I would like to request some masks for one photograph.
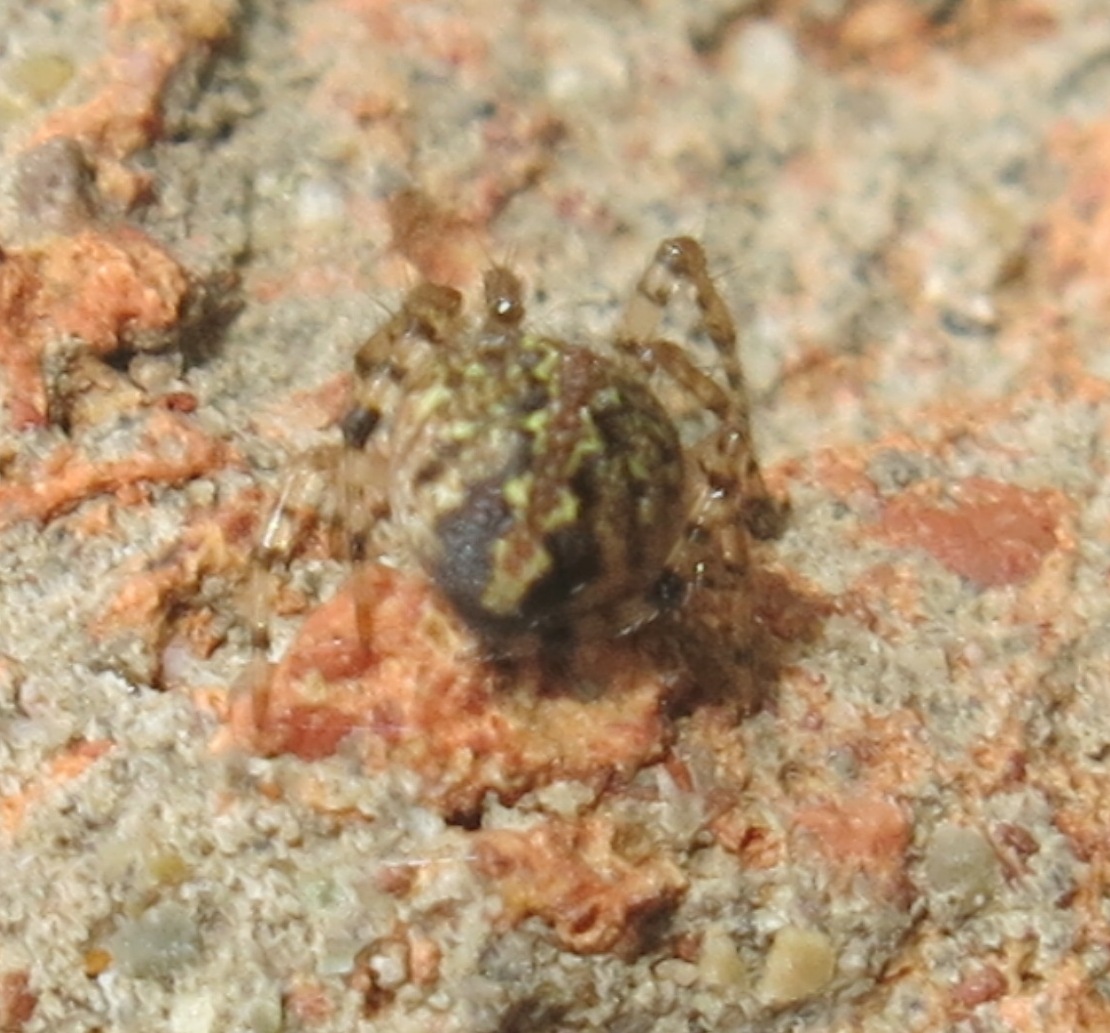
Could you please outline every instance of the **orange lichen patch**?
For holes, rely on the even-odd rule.
[[[530,917],[539,917],[551,927],[561,947],[582,954],[635,950],[645,921],[674,905],[686,886],[685,880],[675,863],[658,855],[631,860],[619,850],[619,830],[605,818],[594,817],[576,822],[552,820],[528,829],[502,829],[479,832],[475,837],[476,868],[492,881],[503,902],[502,920],[511,927]]]
[[[1048,555],[1059,546],[1059,525],[1070,508],[1065,496],[1054,490],[1031,491],[1009,483],[980,478],[967,478],[951,488],[949,505],[938,505],[935,500],[935,485],[909,491],[886,504],[875,533],[896,545],[923,548],[947,568],[982,589],[1023,583],[1035,575]]]
[[[1082,129],[1067,126],[1058,132],[1052,148],[1056,156],[1067,163],[1070,168],[1069,180],[1061,198],[1049,209],[1044,225],[1044,242],[1050,275],[1058,284],[1080,279],[1105,302],[1110,288],[1110,122],[1104,121]]]
[[[108,232],[90,230],[55,240],[43,248],[39,267],[43,294],[40,313],[49,319],[53,331],[78,337],[96,354],[108,353],[141,331],[166,329],[176,321],[190,284],[186,273],[164,249],[137,229],[118,227]]]
[[[832,799],[806,805],[796,811],[793,818],[794,832],[819,850],[829,864],[847,878],[857,873],[865,873],[884,883],[894,883],[903,873],[911,832],[910,824],[901,808],[891,800],[878,796],[865,796],[856,798]]]
[[[191,284],[187,275],[165,250],[137,229],[119,227],[109,230],[87,230],[68,237],[53,238],[39,248],[0,255],[0,363],[7,375],[7,403],[14,424],[21,428],[45,423],[48,399],[42,368],[43,355],[49,343],[75,336],[91,354],[104,355],[140,340],[141,334],[168,330],[178,319]]]
[[[130,79],[126,76],[124,59],[118,56],[107,63],[107,82],[92,99],[79,106],[61,109],[48,117],[31,141],[32,146],[59,135],[81,140],[94,156],[100,154],[117,160],[133,153],[155,137],[160,121],[160,97],[176,58],[162,46],[153,46],[146,49],[136,49],[127,55],[126,69],[132,72]]]
[[[57,446],[45,458],[26,469],[11,472],[0,486],[0,526],[23,520],[47,521],[73,509],[86,499],[102,494],[114,494],[130,503],[142,497],[142,487],[147,484],[179,485],[213,472],[238,460],[234,450],[225,442],[214,439],[194,424],[189,417],[165,410],[150,410],[142,447],[126,459],[94,462],[84,457],[71,444]]]
[[[111,740],[87,740],[81,739],[71,744],[60,754],[48,762],[42,777],[16,793],[0,798],[0,827],[10,834],[15,834],[21,827],[29,810],[45,796],[50,789],[71,782],[82,774],[97,760],[115,746]]]
[[[161,130],[161,102],[168,83],[183,61],[195,50],[209,48],[230,36],[237,7],[235,0],[113,0],[107,11],[110,51],[98,74],[99,88],[87,102],[51,113],[30,142],[31,147],[55,136],[67,136],[81,141],[94,165],[101,191],[124,204],[132,203],[144,187],[143,177],[122,165],[124,159],[152,142]]]
[[[355,745],[368,769],[403,768],[420,777],[427,800],[448,815],[471,813],[489,791],[510,801],[531,789],[559,779],[577,779],[599,785],[614,777],[625,778],[661,756],[670,730],[663,714],[667,688],[632,644],[623,641],[579,648],[575,665],[606,691],[596,699],[582,699],[554,689],[552,676],[530,660],[515,665],[510,686],[502,686],[489,664],[477,658],[477,644],[425,580],[372,565],[308,617],[291,647],[268,679],[256,679],[231,703],[230,738],[239,745],[264,754],[290,753],[307,760],[328,756],[350,732],[359,732]],[[355,625],[355,592],[368,608],[369,628],[361,640]]]
[[[27,970],[14,970],[0,973],[0,1029],[8,1033],[18,1033],[33,1015],[38,1003],[38,996],[30,989],[30,977]]]

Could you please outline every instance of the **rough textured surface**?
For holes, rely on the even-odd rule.
[[[794,0],[641,4],[230,0],[7,3],[0,13],[0,398],[0,1028],[7,1030],[335,1031],[700,1030],[1071,1033],[1110,1027],[1110,631],[1110,348],[1110,119],[1110,16],[1101,0]],[[520,679],[496,692],[464,638],[411,573],[374,570],[384,629],[373,656],[351,634],[349,577],[319,527],[302,541],[272,602],[273,670],[251,651],[250,551],[292,456],[335,439],[350,387],[350,356],[407,285],[424,275],[473,291],[490,256],[508,256],[534,292],[529,322],[573,342],[603,335],[659,239],[679,231],[702,237],[741,320],[759,444],[773,488],[791,494],[794,518],[783,541],[759,551],[755,606],[768,657],[753,674],[763,707],[744,721],[723,701],[673,707],[664,675],[626,642],[581,665],[573,690],[549,695]]]

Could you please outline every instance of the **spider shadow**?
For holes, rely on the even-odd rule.
[[[835,608],[832,602],[780,571],[760,570],[753,574],[752,589],[757,601],[749,628],[723,630],[698,615],[675,609],[616,641],[581,639],[570,628],[547,633],[533,642],[533,651],[506,654],[492,647],[485,657],[502,686],[527,684],[544,697],[588,699],[612,690],[613,683],[635,684],[639,678],[654,678],[663,681],[669,717],[678,718],[705,707],[734,712],[739,720],[772,706],[785,669],[818,638],[826,618]]]
[[[683,615],[672,621],[667,634],[654,636],[647,646],[657,657],[660,665],[680,670],[685,676],[684,691],[675,694],[670,712],[672,717],[682,717],[705,707],[733,713],[738,721],[766,709],[773,709],[784,672],[819,637],[825,621],[835,608],[833,602],[781,571],[761,569],[753,572],[751,589],[756,600],[750,626],[745,629],[724,629],[696,615]]]

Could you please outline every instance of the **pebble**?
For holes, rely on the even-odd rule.
[[[759,103],[780,102],[792,92],[797,82],[800,70],[800,59],[792,39],[781,27],[768,20],[758,20],[752,22],[739,32],[726,53],[725,60],[734,82],[742,92]]]

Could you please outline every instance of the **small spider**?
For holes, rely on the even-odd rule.
[[[452,288],[425,282],[410,291],[399,310],[357,350],[354,402],[342,423],[344,447],[329,464],[340,485],[339,515],[355,558],[382,558],[419,565],[495,657],[566,647],[578,636],[621,636],[662,617],[683,626],[683,650],[697,666],[743,659],[750,609],[747,540],[778,536],[787,506],[770,498],[752,448],[748,406],[733,320],[711,280],[702,246],[688,236],[664,240],[640,280],[609,348],[604,353],[525,330],[521,282],[509,269],[496,265],[484,275],[485,315],[477,329],[466,326],[461,295]],[[692,288],[702,330],[715,349],[719,370],[709,373],[697,367],[688,349],[656,335],[665,307],[683,284]],[[308,489],[287,487],[263,538],[263,552],[277,551],[289,498]],[[692,411],[703,432],[692,445],[682,439]],[[369,633],[368,606],[356,603],[361,632]]]

